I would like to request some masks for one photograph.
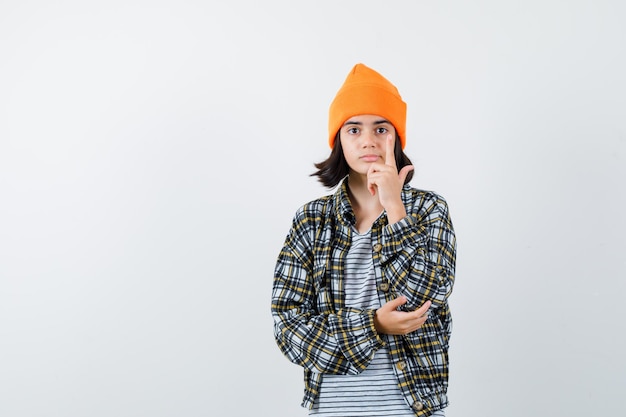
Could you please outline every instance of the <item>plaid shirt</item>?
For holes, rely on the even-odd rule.
[[[427,320],[418,331],[402,336],[378,334],[373,323],[375,310],[363,310],[346,307],[343,283],[344,262],[350,245],[355,219],[347,194],[347,179],[336,192],[306,204],[297,211],[276,264],[273,284],[271,309],[274,321],[274,335],[279,348],[290,361],[304,367],[306,393],[301,406],[311,408],[317,398],[323,374],[358,374],[366,368],[379,348],[387,346],[401,391],[417,416],[426,416],[447,406],[448,360],[448,344],[451,332],[451,316],[447,301],[453,288],[456,254],[456,240],[445,199],[432,192],[418,190],[405,185],[402,191],[402,199],[408,215],[397,223],[388,226],[386,215],[380,216],[371,227],[373,261],[380,305],[404,294],[409,301],[400,308],[407,311],[416,309],[429,299],[432,303]]]

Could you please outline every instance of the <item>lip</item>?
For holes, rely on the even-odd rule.
[[[366,154],[368,155],[363,155],[359,158],[367,162],[376,162],[380,157],[379,155],[371,154]]]

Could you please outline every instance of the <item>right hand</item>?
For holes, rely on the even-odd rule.
[[[374,318],[374,323],[377,333],[393,335],[404,335],[415,331],[421,327],[428,318],[428,310],[431,305],[431,301],[427,301],[419,308],[411,312],[399,311],[396,309],[407,302],[407,298],[403,295],[386,303],[376,311]]]

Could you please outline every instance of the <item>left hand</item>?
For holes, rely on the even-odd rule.
[[[373,163],[370,167],[367,173],[367,183],[368,189],[372,195],[378,194],[379,201],[388,213],[398,210],[400,207],[404,212],[404,207],[401,198],[401,191],[405,180],[409,172],[415,168],[411,164],[404,167],[398,172],[394,153],[395,141],[391,134],[386,137],[386,149],[385,164]]]

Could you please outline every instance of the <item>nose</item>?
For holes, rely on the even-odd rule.
[[[362,146],[363,148],[374,147],[375,145],[375,137],[374,133],[370,132],[363,132],[361,135],[362,142]]]

